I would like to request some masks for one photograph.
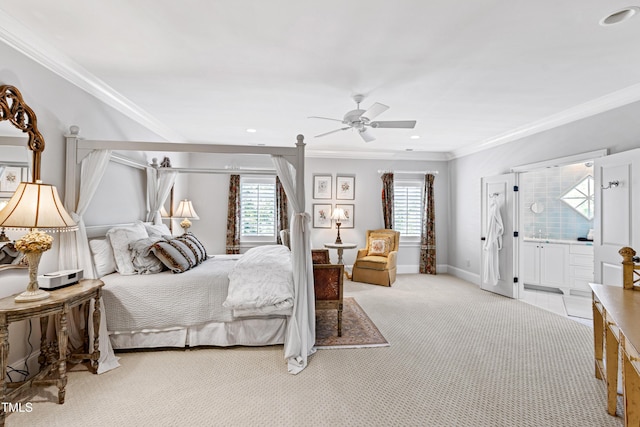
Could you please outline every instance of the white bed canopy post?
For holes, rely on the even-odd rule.
[[[307,366],[308,356],[314,352],[315,338],[315,298],[313,288],[313,275],[310,242],[310,215],[305,212],[304,159],[304,144],[302,135],[297,135],[297,153],[295,171],[283,156],[271,156],[286,194],[291,203],[294,213],[291,229],[292,266],[294,274],[294,302],[293,313],[288,322],[285,343],[285,358],[288,364],[288,371],[293,374],[297,374]]]
[[[60,235],[61,242],[60,249],[59,266],[60,270],[79,268],[84,270],[83,274],[84,278],[97,278],[91,257],[83,216],[87,209],[105,173],[111,154],[111,150],[95,150],[82,160],[78,193],[75,192],[77,176],[73,181],[73,191],[69,191],[69,177],[67,177],[65,196],[65,206],[78,226],[78,231],[70,233],[64,233]],[[67,136],[68,148],[75,150],[79,130],[78,126],[71,126],[71,134]],[[70,140],[73,147],[69,147]]]
[[[66,137],[67,147],[66,152],[65,206],[79,226],[78,232],[60,233],[59,266],[61,270],[76,268],[82,268],[84,278],[91,278],[97,277],[91,255],[85,226],[82,216],[86,211],[105,172],[112,154],[111,150],[102,149],[93,151],[86,157],[82,159],[78,158],[77,153],[79,139],[79,126],[70,126],[70,132]],[[109,339],[103,339],[98,341],[100,354],[98,373],[106,372],[119,366],[118,359],[115,355]],[[82,343],[82,337],[80,333],[76,316],[82,317],[77,311],[72,311],[69,316],[69,338],[73,345],[77,346]],[[106,318],[101,317],[99,336],[108,337]],[[100,298],[101,312],[105,314],[104,301]],[[93,338],[93,323],[89,322],[90,333]],[[78,174],[78,164],[81,160],[81,170]],[[90,310],[93,310],[93,302],[91,302]]]

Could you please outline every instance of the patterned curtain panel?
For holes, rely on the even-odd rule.
[[[434,178],[434,174],[426,174],[423,192],[423,212],[421,240],[420,261],[420,273],[425,274],[436,274],[436,248],[435,225],[434,194],[433,186]]]
[[[230,175],[228,205],[227,227],[226,242],[226,254],[240,254],[240,175]]]
[[[286,194],[279,177],[276,177],[276,221],[277,231],[276,229],[277,244],[282,244],[280,233],[281,230],[289,230],[288,203]]]
[[[394,192],[394,177],[393,173],[384,173],[381,177],[383,183],[382,188],[382,205],[384,224],[384,229],[392,229],[393,223],[393,214]]]

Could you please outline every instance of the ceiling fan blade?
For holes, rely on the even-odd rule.
[[[370,142],[375,140],[375,137],[370,133],[368,129],[365,128],[365,129],[359,131],[359,133],[362,138],[365,142]]]
[[[321,134],[315,136],[315,138],[321,137],[334,133],[345,130],[350,129],[350,127],[345,127],[338,129],[334,130]]]
[[[307,118],[320,119],[335,121],[342,122],[344,121],[340,119],[329,118],[325,117],[314,116],[310,116]]]
[[[360,116],[363,118],[367,118],[365,119],[371,120],[388,109],[389,109],[389,107],[383,104],[375,102],[367,111],[366,111]]]
[[[376,128],[414,128],[416,124],[416,120],[411,120],[407,121],[375,121],[370,123],[371,127]]]

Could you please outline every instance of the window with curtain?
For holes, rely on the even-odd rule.
[[[407,237],[418,238],[421,236],[422,224],[422,192],[423,182],[420,180],[396,180],[394,183],[394,194],[393,217],[394,215],[393,230],[400,231],[402,238]]]
[[[276,237],[276,190],[275,177],[243,176],[240,182],[241,226],[241,239],[246,240],[263,241],[275,241]]]

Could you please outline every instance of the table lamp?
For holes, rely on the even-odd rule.
[[[181,218],[183,219],[180,225],[186,233],[191,225],[191,220],[198,220],[199,218],[193,207],[192,202],[186,199],[180,201],[177,209],[174,213],[173,218]]]
[[[0,228],[0,243],[9,242],[10,240],[6,234],[5,235],[5,230],[4,228]],[[6,206],[8,202],[6,201],[0,201],[0,211]]]
[[[10,228],[30,231],[15,242],[16,249],[24,253],[28,263],[29,273],[29,283],[26,291],[16,297],[15,302],[26,302],[42,300],[49,297],[49,293],[40,289],[37,281],[38,267],[42,253],[50,249],[54,238],[45,232],[63,232],[77,230],[77,225],[65,209],[58,195],[56,187],[37,181],[33,183],[21,182],[6,206],[0,212],[0,228]]]
[[[337,237],[335,242],[336,244],[340,244],[342,243],[340,235],[340,231],[341,221],[346,220],[347,218],[344,209],[340,208],[336,208],[333,212],[331,218],[331,219],[336,221],[337,231]]]

